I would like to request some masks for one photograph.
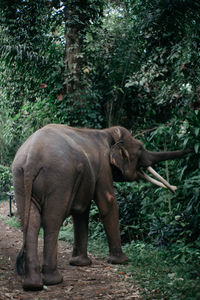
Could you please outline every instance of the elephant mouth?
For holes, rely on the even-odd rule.
[[[176,186],[173,186],[160,175],[151,167],[149,166],[147,169],[156,179],[153,178],[148,175],[141,170],[138,173],[139,176],[156,185],[161,187],[168,188],[171,192],[175,193],[175,192],[177,188]]]

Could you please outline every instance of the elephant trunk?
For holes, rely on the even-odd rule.
[[[160,152],[147,151],[147,155],[149,164],[150,166],[155,164],[159,162],[169,160],[183,157],[184,155],[189,153],[193,151],[190,149],[186,149],[184,150]]]
[[[142,160],[141,166],[143,167],[147,167],[147,169],[157,180],[154,179],[149,176],[142,171],[142,170],[138,172],[138,175],[143,178],[150,182],[162,187],[168,188],[170,191],[174,193],[176,191],[177,187],[172,185],[168,182],[154,170],[151,166],[159,162],[183,157],[184,155],[188,153],[193,152],[194,151],[190,149],[187,149],[179,151],[159,152],[145,151],[144,156],[143,155],[141,162]]]

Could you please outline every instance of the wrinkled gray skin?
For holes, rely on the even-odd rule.
[[[145,150],[141,142],[133,138],[125,128],[119,127],[113,127],[103,130],[81,129],[74,128],[63,125],[50,124],[37,131],[21,146],[16,155],[12,166],[15,194],[18,211],[23,227],[23,245],[17,260],[18,272],[24,275],[23,286],[24,290],[39,290],[43,288],[43,284],[48,285],[60,283],[63,279],[57,268],[57,242],[59,230],[65,218],[72,214],[74,227],[74,243],[72,256],[70,260],[71,265],[81,266],[90,265],[91,261],[87,254],[88,232],[88,219],[91,200],[94,199],[99,209],[107,237],[109,248],[109,255],[108,262],[115,264],[125,263],[128,259],[122,251],[121,246],[118,215],[118,207],[113,188],[113,181],[132,181],[138,179],[138,172],[141,167],[148,167],[160,161],[182,157],[190,150],[166,152],[150,152]],[[40,223],[44,230],[43,266],[41,272],[38,259],[37,248]]]

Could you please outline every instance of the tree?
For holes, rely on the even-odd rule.
[[[98,18],[95,14],[96,10],[93,4],[93,16],[91,16],[90,5],[92,4],[92,0],[90,4],[87,0],[81,1],[76,1],[72,0],[67,2],[65,8],[65,38],[66,42],[65,51],[65,68],[67,76],[66,82],[66,93],[75,93],[75,91],[80,90],[84,85],[83,77],[84,73],[83,70],[86,60],[83,54],[84,41],[86,33],[91,22],[92,23],[94,18]]]

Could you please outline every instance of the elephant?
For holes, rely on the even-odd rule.
[[[154,183],[169,188],[173,193],[177,187],[172,186],[154,171],[152,166],[161,161],[180,158],[193,150],[188,149],[165,152],[146,151],[141,141],[134,138],[126,128],[119,126],[102,129],[75,128],[60,124],[49,124],[38,130],[29,137],[16,153],[12,166],[14,190],[18,212],[23,232],[23,244],[16,261],[17,272],[23,276],[22,285],[24,290],[42,290],[44,285],[53,285],[62,282],[63,278],[57,267],[57,247],[59,230],[64,220],[71,215],[73,220],[74,240],[72,254],[69,263],[74,266],[83,266],[90,265],[91,261],[87,253],[89,212],[91,201],[94,200],[98,207],[106,233],[109,249],[108,263],[121,264],[128,262],[128,258],[122,251],[119,225],[118,206],[114,193],[113,182],[133,181],[143,177]],[[43,262],[41,269],[39,262],[37,250],[40,225],[44,231]],[[148,169],[158,180],[152,178],[144,173],[143,169]]]

